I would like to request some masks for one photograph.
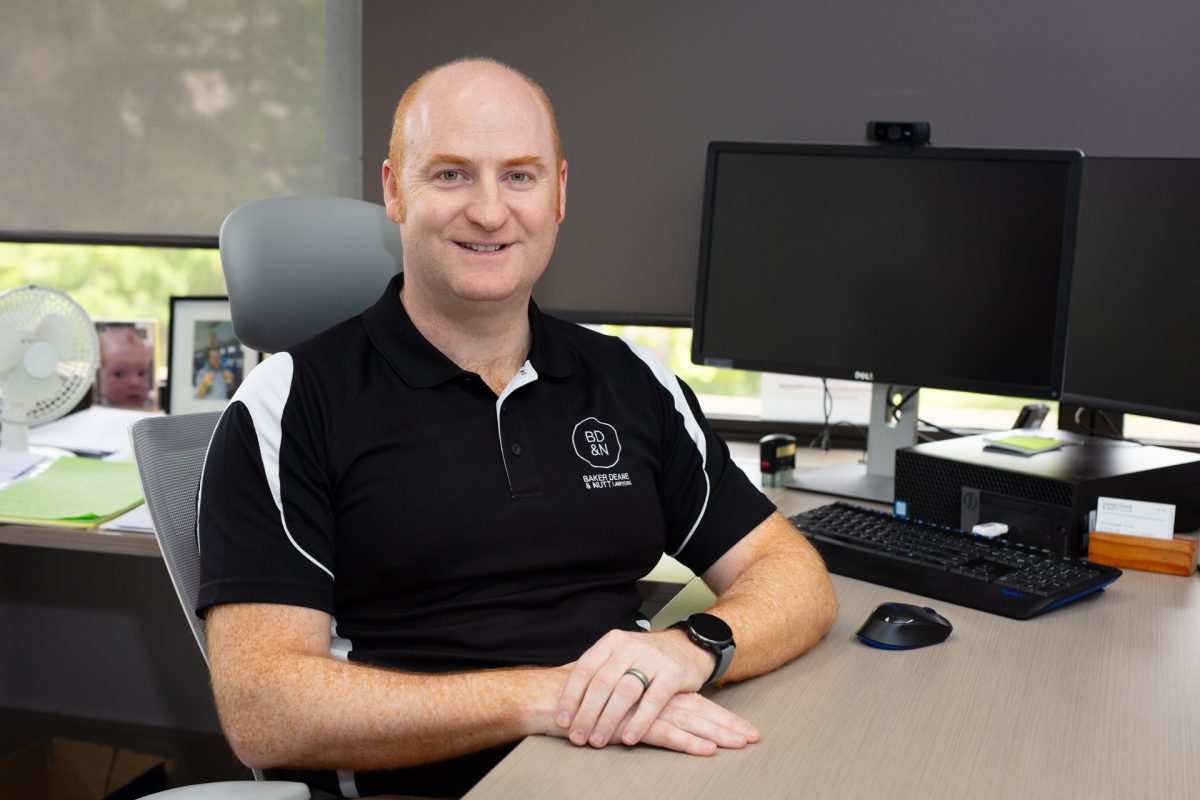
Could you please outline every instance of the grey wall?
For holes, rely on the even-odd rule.
[[[1200,2],[1180,0],[1136,4],[1111,0],[972,2],[814,2],[683,0],[595,3],[530,0],[490,4],[474,2],[403,3],[363,0],[363,77],[364,197],[380,202],[379,175],[395,102],[407,84],[428,67],[465,55],[487,54],[513,64],[541,82],[555,104],[570,170],[568,213],[554,260],[536,295],[545,308],[685,317],[691,313],[706,142],[712,139],[860,142],[868,119],[931,120],[936,145],[1079,148],[1090,154],[1200,157],[1200,103],[1196,102],[1200,63]]]

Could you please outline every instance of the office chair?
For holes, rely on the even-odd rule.
[[[132,426],[130,436],[137,469],[162,555],[178,597],[197,643],[207,664],[205,624],[194,612],[199,582],[199,551],[196,539],[197,494],[205,453],[221,412],[212,412],[143,418]],[[310,795],[305,784],[273,781],[260,782],[241,781],[181,787],[152,795],[160,800],[216,800],[220,798],[241,798],[245,800],[307,800]],[[255,771],[256,781],[261,780],[261,774]]]
[[[399,232],[379,205],[338,197],[295,196],[257,200],[235,209],[222,224],[219,240],[235,332],[242,344],[265,353],[278,352],[356,314],[376,301],[401,264]],[[137,468],[163,557],[187,619],[207,664],[205,624],[193,613],[199,585],[199,554],[196,538],[196,499],[204,456],[220,415],[219,411],[140,419],[130,433]],[[298,783],[267,781],[255,770],[256,783],[246,781],[182,787],[152,796],[164,800],[199,800],[203,798],[241,798],[259,800],[301,800],[309,797],[308,788]]]
[[[363,311],[377,300],[393,275],[400,270],[402,250],[397,226],[388,219],[383,206],[349,198],[317,196],[293,196],[255,200],[232,211],[221,226],[218,243],[229,295],[234,329],[240,342],[265,354],[282,350]]]

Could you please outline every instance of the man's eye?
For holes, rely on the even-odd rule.
[[[438,178],[443,181],[449,182],[458,181],[461,177],[461,172],[457,170],[445,170],[439,173]]]
[[[530,182],[534,179],[529,173],[517,172],[510,175],[510,179],[514,182]]]

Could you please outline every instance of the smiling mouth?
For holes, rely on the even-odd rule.
[[[507,248],[508,244],[492,244],[488,245],[463,242],[457,242],[458,246],[470,250],[474,252],[487,253],[497,252]]]

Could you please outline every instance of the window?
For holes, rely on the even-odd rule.
[[[691,330],[684,328],[659,328],[636,326],[601,325],[598,330],[627,339],[652,351],[696,392],[703,408],[710,417],[776,421],[779,415],[772,413],[781,407],[772,394],[782,385],[804,385],[819,403],[820,383],[813,379],[702,366],[691,363]],[[931,424],[958,431],[1002,430],[1013,426],[1022,407],[1029,402],[1044,402],[1051,408],[1042,426],[1050,430],[1058,428],[1058,402],[932,389],[922,389],[919,410],[921,419]],[[1125,415],[1125,436],[1151,442],[1200,442],[1200,426],[1131,415]],[[831,381],[831,384],[857,388],[860,398],[839,402],[836,394],[830,422],[848,421],[862,426],[866,421],[863,399],[869,400],[869,393],[861,383]],[[807,404],[797,420],[818,424],[823,418],[819,410],[812,412]]]
[[[173,295],[224,295],[226,291],[217,250],[77,245],[0,243],[0,286],[9,287],[32,284],[58,289],[68,294],[94,318],[154,318],[158,323],[158,340],[155,344],[156,368],[160,380],[165,378],[169,316],[169,298]]]
[[[1148,443],[1159,443],[1200,442],[1200,425],[1191,424],[1128,414],[1124,418],[1123,430],[1126,437]]]
[[[772,412],[780,406],[764,396],[764,390],[770,394],[777,385],[798,382],[820,386],[817,380],[697,365],[691,362],[691,330],[684,328],[659,328],[636,326],[602,325],[599,330],[634,342],[652,351],[696,392],[706,413],[718,417],[777,418]],[[941,426],[957,429],[1003,429],[1011,426],[1022,406],[1031,401],[1026,399],[929,389],[921,392],[920,411],[922,419]],[[867,413],[860,403],[847,402],[840,409],[836,394],[831,420],[839,422],[843,414],[849,422],[865,423]],[[1051,412],[1044,424],[1049,428],[1057,425],[1057,404],[1050,402]],[[821,414],[801,412],[801,421],[821,422]],[[861,387],[865,385],[846,381],[830,382],[835,385]],[[869,391],[859,389],[869,400]]]
[[[757,418],[761,416],[761,373],[696,365],[691,362],[691,330],[687,328],[674,328],[639,326],[601,325],[593,327],[601,332],[620,337],[645,348],[653,353],[670,369],[687,383],[697,394],[706,413],[713,416]]]

